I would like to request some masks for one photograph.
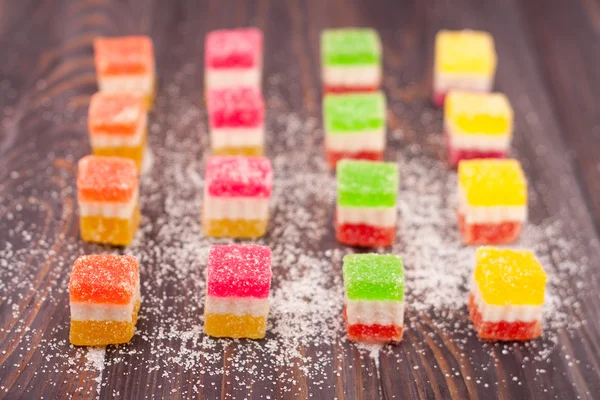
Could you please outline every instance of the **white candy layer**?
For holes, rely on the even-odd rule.
[[[518,321],[525,322],[539,321],[542,317],[543,305],[491,305],[485,302],[482,296],[482,294],[476,281],[472,278],[471,289],[471,294],[474,296],[474,300],[478,310],[482,316],[482,320],[488,322],[497,322],[501,321],[512,322]]]
[[[449,136],[450,144],[454,149],[469,150],[492,151],[503,151],[507,152],[509,149],[512,137],[512,131],[508,134],[497,134],[491,135],[483,133],[467,133],[463,131],[451,121],[444,121],[445,130]]]
[[[151,94],[154,90],[155,75],[153,71],[152,73],[137,75],[131,74],[100,76],[98,78],[98,83],[100,91],[107,92],[128,92],[139,93],[145,95]]]
[[[133,136],[102,133],[96,133],[90,136],[91,144],[93,148],[105,148],[128,147],[137,147],[141,145],[147,130],[147,113],[144,113]]]
[[[336,208],[336,219],[338,224],[364,224],[384,228],[395,227],[397,220],[397,211],[396,207],[343,207],[338,205]]]
[[[107,304],[103,304],[83,302],[70,302],[71,315],[71,319],[75,321],[85,321],[89,320],[100,321],[131,321],[134,308],[136,303],[141,300],[139,278],[138,280],[134,295],[129,303],[123,305]]]
[[[262,147],[264,144],[264,126],[249,128],[227,128],[211,129],[210,133],[212,148],[217,149],[227,147]]]
[[[206,296],[204,310],[205,314],[226,314],[260,316],[267,316],[269,311],[269,299],[267,298],[262,299],[250,298],[224,297]]]
[[[268,209],[268,204],[269,200],[264,198],[250,197],[219,197],[211,196],[205,193],[203,208],[203,217],[210,220],[227,219],[260,220],[267,219],[269,214]]]
[[[386,139],[385,128],[380,129],[357,132],[351,132],[340,134],[334,134],[327,132],[325,136],[325,146],[328,151],[345,152],[374,151],[384,151],[386,143]]]
[[[465,191],[459,183],[458,188],[458,213],[464,216],[466,223],[481,223],[479,224],[510,222],[526,222],[528,210],[526,205],[518,206],[473,206],[468,203]]]
[[[381,82],[382,76],[381,65],[367,65],[365,66],[324,66],[322,69],[322,77],[323,83],[327,86],[375,86],[379,86]]]
[[[131,199],[127,203],[104,202],[79,202],[79,211],[81,217],[92,216],[98,216],[106,218],[110,218],[129,219],[133,214],[135,209],[139,202],[139,192],[137,189]]]
[[[346,315],[349,325],[356,324],[374,325],[372,324],[403,326],[404,314],[404,302],[400,301],[380,301],[358,300],[350,300],[346,298]]]
[[[433,85],[434,93],[445,93],[451,90],[460,90],[480,92],[490,92],[493,87],[494,80],[493,76],[484,76],[468,74],[467,74],[434,73],[434,81]]]
[[[257,87],[261,86],[261,69],[257,67],[251,68],[207,68],[205,71],[205,88],[209,89],[228,88],[244,86]]]

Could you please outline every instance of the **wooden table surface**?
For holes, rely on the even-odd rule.
[[[511,0],[291,1],[42,0],[0,1],[0,398],[11,398],[315,398],[410,398],[557,399],[600,398],[600,245],[600,3],[593,0]],[[466,299],[470,249],[460,246],[452,214],[454,173],[445,169],[440,112],[429,105],[434,34],[441,29],[477,28],[493,33],[500,59],[495,88],[507,94],[515,109],[516,131],[513,154],[522,161],[530,182],[530,222],[520,245],[536,248],[550,276],[545,334],[529,344],[483,344],[473,335],[462,296]],[[340,312],[343,299],[339,259],[351,250],[334,241],[331,216],[336,182],[323,162],[320,105],[319,33],[324,27],[367,26],[378,29],[384,44],[385,91],[388,97],[389,145],[385,158],[399,162],[402,176],[399,241],[391,250],[405,255],[407,274],[406,337],[401,345],[366,350],[346,341]],[[202,334],[203,266],[211,240],[201,236],[199,213],[208,141],[203,96],[203,39],[208,30],[255,24],[265,32],[265,96],[267,103],[268,155],[274,162],[276,193],[268,236],[260,241],[274,248],[274,282],[269,334],[262,342],[211,340]],[[154,40],[159,81],[157,104],[150,117],[150,144],[154,153],[152,169],[142,178],[143,222],[134,244],[128,249],[112,249],[79,241],[75,184],[76,160],[90,152],[85,120],[90,96],[96,89],[91,42],[96,35],[148,34]],[[137,334],[129,345],[104,349],[74,348],[68,344],[69,317],[67,283],[72,261],[81,254],[113,251],[140,256],[144,297]]]

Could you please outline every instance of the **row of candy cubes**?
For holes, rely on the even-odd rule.
[[[433,103],[439,106],[444,105],[444,132],[446,139],[450,164],[455,167],[460,160],[482,158],[505,158],[508,152],[513,133],[513,110],[506,96],[500,93],[489,93],[493,86],[497,60],[493,38],[487,32],[467,31],[441,31],[436,35],[433,87]],[[321,37],[322,78],[324,91],[323,114],[327,160],[333,168],[342,158],[382,160],[386,145],[386,99],[380,88],[382,80],[382,48],[380,38],[375,30],[362,28],[325,29]]]
[[[153,45],[150,38],[139,36],[115,38],[97,38],[94,42],[95,64],[99,91],[91,97],[88,118],[88,128],[93,155],[86,156],[79,160],[77,181],[81,236],[84,241],[121,245],[127,245],[132,241],[141,219],[139,202],[138,175],[143,167],[147,151],[148,123],[148,113],[154,103],[156,79]],[[113,343],[125,343],[133,337],[141,303],[138,260],[133,256],[92,255],[77,258],[70,276],[69,289],[71,315],[70,342],[76,345],[101,345]]]
[[[463,161],[459,164],[457,193],[458,197],[457,215],[459,229],[466,244],[495,244],[510,243],[516,239],[527,216],[527,183],[519,163],[515,160],[484,159]],[[273,188],[273,174],[270,161],[265,157],[213,156],[207,159],[202,214],[203,230],[206,236],[241,238],[256,238],[266,234],[269,215],[269,202]],[[337,201],[335,213],[336,236],[341,243],[366,247],[384,247],[394,244],[398,213],[398,194],[399,176],[397,164],[359,160],[341,160],[337,169]],[[82,238],[87,241],[117,245],[127,245],[132,239],[140,219],[138,177],[134,164],[128,160],[116,157],[86,156],[79,161],[77,186]]]
[[[95,38],[94,51],[98,85],[100,90],[91,99],[88,116],[88,125],[93,155],[114,156],[132,159],[140,172],[146,151],[148,125],[148,113],[154,101],[156,78],[153,44],[149,37],[141,36]],[[206,94],[209,116],[212,150],[214,155],[262,155],[264,146],[264,103],[260,89],[262,76],[262,33],[257,29],[240,29],[229,31],[215,31],[207,35],[205,65]]]
[[[81,237],[86,241],[121,246],[131,244],[140,221],[138,176],[143,167],[147,151],[148,113],[153,103],[156,80],[152,41],[147,37],[120,37],[116,38],[97,38],[94,43],[95,59],[99,92],[92,96],[89,109],[88,125],[93,155],[84,157],[79,161],[77,185]],[[214,154],[262,155],[264,132],[264,107],[260,90],[262,54],[262,33],[254,28],[235,32],[217,31],[207,36],[206,67],[206,83],[213,149]],[[82,257],[76,261],[70,279],[71,324],[70,342],[77,345],[99,345],[128,342],[132,337],[141,303],[138,263],[132,256],[92,255]],[[270,162],[264,157],[216,157],[208,160],[206,189],[203,211],[203,227],[206,234],[214,236],[257,237],[265,234],[268,216],[268,202],[272,188],[272,174]],[[237,179],[237,171],[242,171],[243,184],[234,184],[228,178]],[[217,300],[216,307],[225,306]]]
[[[148,110],[153,101],[156,79],[153,46],[149,37],[134,37],[98,38],[94,41],[95,59],[99,91],[91,99],[88,118],[88,124],[93,156],[84,157],[79,163],[78,187],[81,222],[81,236],[86,241],[126,246],[132,241],[140,221],[138,174],[142,168],[147,150]],[[210,32],[206,39],[206,90],[213,155],[261,156],[264,148],[264,105],[260,89],[262,72],[262,34],[257,28]],[[254,237],[265,235],[268,216],[268,201],[272,186],[271,165],[265,158],[231,159],[214,158],[207,164],[207,178],[213,172],[215,183],[212,190],[206,191],[203,213],[203,223],[205,234],[213,236]],[[241,169],[250,164],[252,173],[261,170],[256,189],[230,187],[223,190],[216,188],[218,181],[232,163]],[[231,202],[225,197],[237,197]],[[247,222],[236,223],[240,218]]]
[[[88,124],[93,156],[86,156],[79,161],[77,185],[81,237],[86,241],[122,246],[132,242],[140,220],[138,177],[146,155],[148,128],[148,112],[153,102],[156,79],[152,41],[147,37],[121,37],[117,38],[97,38],[94,43],[95,60],[99,90],[91,99],[88,118]],[[232,31],[217,31],[207,35],[206,62],[206,83],[213,154],[262,155],[264,139],[264,106],[260,90],[262,55],[262,33],[255,29]],[[138,263],[132,256],[92,255],[82,257],[75,262],[70,281],[71,321],[70,342],[77,345],[100,345],[127,342],[132,338],[141,302]],[[207,181],[203,211],[203,227],[206,234],[214,236],[257,237],[265,234],[268,216],[268,202],[272,188],[272,174],[270,162],[264,157],[216,157],[207,162]],[[223,303],[215,300],[212,307],[227,307]],[[243,184],[231,183],[241,177]],[[207,328],[212,325],[207,314]]]
[[[208,163],[203,223],[205,234],[217,236],[256,237],[265,234],[268,215],[268,201],[272,186],[272,177],[268,160],[260,158],[212,158]],[[338,206],[336,210],[336,230],[338,239],[344,243],[367,246],[389,246],[394,240],[396,214],[397,168],[394,164],[359,162],[346,162],[338,175]],[[139,219],[137,177],[133,178],[135,174],[122,160],[114,160],[86,158],[80,162],[80,176],[78,181],[82,214],[82,236],[88,240],[118,244],[127,244],[132,238]],[[486,224],[485,210],[459,205],[459,222],[465,241],[473,243],[495,243],[512,240],[520,229],[520,221],[507,221],[511,229],[506,229],[506,220]],[[492,178],[499,168],[497,164],[490,161],[472,165],[464,168],[466,174],[472,177],[465,182],[482,179],[479,169],[488,170]],[[227,182],[227,177],[240,176],[239,170],[247,171],[256,179],[254,187],[249,188]],[[101,184],[111,181],[115,174],[129,179],[130,186],[121,181],[116,192]],[[518,178],[522,177],[519,166],[512,163],[505,163],[504,169]],[[474,209],[476,215],[484,215],[482,224],[475,224],[465,213]],[[103,204],[103,194],[112,193],[117,204]],[[213,72],[207,72],[207,81],[226,82]],[[100,195],[86,202],[86,187],[88,194],[99,188]],[[249,77],[260,77],[260,73],[251,73],[237,82],[248,82]],[[334,88],[326,83],[326,89],[333,91],[353,91],[348,88]],[[230,99],[220,102],[226,108],[237,103]],[[219,67],[218,63],[209,65],[209,54],[207,50],[207,70]],[[324,73],[324,78],[336,75],[335,70]],[[215,179],[209,179],[212,164],[214,168]],[[102,215],[92,215],[90,221],[89,208]],[[519,183],[526,194],[524,177]],[[125,214],[131,215],[126,221],[118,217]],[[231,206],[231,197],[237,197],[235,205]],[[464,191],[459,178],[459,194]],[[248,65],[256,65],[256,56]],[[498,197],[492,193],[486,196],[492,199]],[[519,215],[526,215],[526,211],[520,210]],[[337,72],[338,79],[345,74]],[[378,96],[380,105],[384,97]],[[497,185],[489,185],[493,191]],[[323,36],[326,44],[327,31]],[[227,197],[227,201],[223,201],[220,197]],[[502,174],[501,181],[507,181]],[[215,182],[216,189],[209,182]],[[496,231],[503,233],[499,237]],[[246,168],[253,163],[253,168]],[[90,114],[94,108],[92,103]],[[367,195],[359,193],[367,191]],[[258,170],[258,174],[251,172]]]
[[[515,241],[527,216],[527,182],[518,160],[505,160],[513,134],[513,110],[505,94],[491,93],[497,62],[493,38],[487,32],[467,31],[440,31],[436,37],[433,94],[433,103],[438,106],[444,105],[444,129],[450,165],[458,168],[458,226],[465,244],[503,244]],[[321,38],[322,78],[324,93],[323,114],[327,160],[332,168],[338,168],[338,202],[336,210],[336,231],[339,242],[361,246],[390,246],[394,241],[396,218],[397,170],[395,164],[383,163],[386,140],[386,99],[380,88],[382,77],[382,46],[377,32],[371,29],[344,28],[324,31]],[[541,313],[546,277],[542,267],[530,251],[481,248],[477,252],[477,265],[471,287],[469,306],[471,317],[480,337],[501,340],[527,340],[541,335]],[[344,280],[346,284],[345,314],[350,338],[366,340],[400,340],[402,333],[402,285],[394,278],[401,270],[401,263],[393,256],[357,255],[344,259]],[[357,295],[349,282],[350,266],[363,265],[361,273],[366,282],[364,295]],[[346,159],[371,160],[352,163]],[[390,298],[379,298],[387,291]]]
[[[436,38],[434,76],[434,103],[441,105],[446,95],[444,127],[451,164],[455,166],[461,159],[506,157],[513,133],[513,111],[507,98],[499,93],[487,93],[492,89],[497,62],[493,39],[488,33],[473,31],[440,31]],[[373,29],[326,29],[321,36],[322,77],[325,94],[323,103],[326,155],[332,167],[342,158],[382,160],[386,142],[386,98],[379,90],[382,78],[382,58],[380,37]],[[213,32],[207,35],[205,53],[205,81],[212,152],[216,155],[262,155],[264,151],[264,103],[260,89],[262,77],[263,37],[260,29],[248,28]],[[156,81],[152,43],[148,37],[96,38],[95,53],[100,91],[91,101],[88,121],[93,153],[100,155],[112,155],[132,158],[140,169],[146,143],[147,113],[139,102],[151,105]],[[136,101],[135,94],[143,98]]]
[[[469,31],[442,31],[436,36],[433,97],[436,104],[442,104],[447,93],[444,112],[444,127],[450,163],[453,167],[464,161],[459,167],[458,203],[459,227],[465,242],[471,244],[489,244],[510,243],[517,238],[527,214],[527,194],[526,181],[519,163],[515,160],[496,160],[507,156],[513,132],[513,112],[507,97],[498,93],[487,93],[492,88],[497,61],[492,37],[487,32]],[[380,89],[382,78],[382,46],[378,33],[372,29],[358,28],[325,29],[321,37],[322,78],[324,91],[323,116],[327,159],[331,167],[338,167],[338,185],[348,182],[364,185],[365,190],[388,191],[386,198],[380,196],[376,202],[363,201],[361,197],[343,196],[339,199],[336,214],[337,236],[340,241],[347,244],[368,246],[387,246],[393,244],[396,221],[395,194],[397,175],[393,176],[394,165],[382,163],[386,142],[386,99]],[[376,163],[348,164],[337,164],[344,159],[370,160]],[[338,193],[344,193],[344,186],[338,186]],[[347,179],[348,174],[352,175],[353,182]]]
[[[385,226],[387,217],[395,219],[397,214],[396,205],[398,175],[396,165],[391,163],[379,163],[355,160],[342,160],[338,169],[338,205],[336,211],[336,231],[340,240],[361,245],[376,246],[393,239],[396,227],[380,226],[379,220]],[[494,288],[502,284],[514,288],[532,287],[528,280],[527,265],[520,262],[506,264],[506,260],[521,260],[513,255],[520,252],[510,253],[496,257],[494,267],[502,273],[487,291],[508,294],[486,304],[479,293],[484,291],[473,284],[473,296],[470,302],[471,313],[481,320],[476,326],[486,327],[481,336],[491,338],[529,338],[539,334],[541,328],[539,306],[526,299],[521,303],[505,289],[499,290]],[[268,210],[267,200],[256,196],[268,196],[271,190],[272,180],[268,160],[260,158],[230,157],[213,157],[208,161],[204,210],[226,210],[226,202],[239,201],[260,201],[264,210]],[[257,338],[264,334],[268,304],[263,291],[260,300],[217,300],[207,297],[205,327],[207,333],[217,336],[241,336]],[[372,340],[400,340],[402,329],[401,321],[403,306],[398,299],[379,299],[374,303],[364,302],[372,299],[353,298],[347,284],[352,279],[345,278],[348,299],[357,301],[348,301],[346,312],[350,337]],[[118,178],[107,183],[119,183],[107,191],[111,193],[122,191],[135,192],[136,188],[128,187],[122,176],[135,176],[135,170],[131,165],[127,174],[115,165],[100,171],[98,177],[91,179],[88,186],[81,184],[82,180],[89,178],[88,172],[80,172],[80,193],[98,189],[95,183],[107,177],[110,169]],[[86,338],[92,337],[96,340],[109,340],[103,335],[98,336],[95,325],[84,325],[85,329],[78,328],[78,321],[82,318],[76,307],[71,309],[73,321],[71,339],[74,344],[99,344]],[[377,263],[367,262],[362,271],[370,271],[362,278],[375,288],[392,284],[403,285],[403,279],[386,283],[379,282],[386,276],[390,277],[396,276],[385,269],[377,276]],[[120,332],[130,338],[137,311],[131,314],[130,309],[139,309],[139,298],[138,300],[126,299],[128,310],[120,315],[131,315],[131,320],[126,322],[120,321],[117,328],[106,330],[106,324],[99,330],[114,335]],[[470,196],[477,200],[479,194],[468,189],[474,187],[479,191],[487,187],[492,199],[502,195],[501,191],[494,195],[494,190],[500,190],[493,180],[487,185],[465,175],[463,180]],[[228,280],[244,279],[244,260],[249,256],[239,257],[227,256],[232,263],[227,268],[232,274]],[[95,281],[97,285],[115,284],[115,280],[105,276]],[[95,288],[93,279],[88,279],[90,293],[104,293],[108,290]],[[243,226],[253,222],[243,220],[233,220],[233,226]],[[511,328],[507,331],[497,327],[498,320]],[[203,225],[206,232],[213,222],[205,220]],[[106,312],[100,312],[101,318],[115,318]],[[469,161],[461,164],[462,168],[481,161]],[[522,196],[526,193],[523,184],[516,194]],[[89,166],[90,159],[85,157],[80,164]],[[474,307],[483,303],[478,315]],[[394,324],[383,324],[393,316]],[[530,312],[521,317],[514,312]],[[264,265],[255,260],[249,265]],[[507,332],[517,332],[518,336],[511,336]],[[250,204],[247,209],[256,209],[255,205]],[[80,203],[80,210],[88,206]],[[219,199],[222,194],[232,195]],[[527,320],[532,314],[535,321]],[[226,282],[223,287],[234,286]],[[259,310],[252,315],[250,310]],[[370,218],[361,222],[359,218]],[[247,321],[243,316],[249,314]],[[132,289],[131,293],[140,294]],[[221,200],[225,205],[218,205]],[[378,259],[377,255],[370,259]]]
[[[542,331],[541,320],[546,278],[546,274],[534,254],[528,251],[482,247],[477,250],[476,264],[468,300],[468,307],[471,319],[480,338],[494,340],[528,340],[538,337]],[[133,337],[141,300],[138,263],[136,257],[116,255],[91,255],[78,258],[72,270],[69,285],[71,316],[70,342],[76,345],[91,346],[126,343]],[[220,245],[211,247],[206,267],[207,277],[204,310],[204,332],[210,336],[221,337],[260,339],[266,335],[272,272],[270,247],[258,245]],[[403,261],[400,256],[377,254],[350,254],[343,258],[343,278],[346,291],[343,312],[349,340],[377,342],[401,342],[404,328],[405,286]]]

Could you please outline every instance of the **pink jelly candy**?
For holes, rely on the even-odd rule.
[[[225,297],[239,297],[268,298],[272,274],[271,269],[271,251],[269,247],[258,245],[213,245],[210,250],[207,268],[207,292],[208,296]]]
[[[258,88],[250,87],[240,87],[236,88],[218,89],[209,91],[207,96],[208,110],[212,128],[223,128],[227,127],[236,128],[250,128],[262,126],[264,122],[264,104],[261,92]]]
[[[273,186],[273,175],[270,161],[265,157],[227,156],[212,156],[207,161],[205,185],[208,195],[218,197],[247,197],[270,198]]]
[[[212,31],[207,35],[205,46],[206,51],[205,56],[205,64],[207,68],[249,68],[258,67],[261,62],[263,42],[263,36],[261,30],[254,28],[247,28],[243,29],[223,30]]]

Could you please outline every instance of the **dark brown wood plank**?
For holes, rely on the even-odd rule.
[[[87,351],[68,345],[68,302],[64,284],[68,279],[69,266],[82,251],[73,239],[77,232],[76,201],[73,190],[73,154],[71,146],[80,140],[68,112],[57,113],[65,104],[64,90],[58,90],[56,95],[48,96],[49,90],[69,81],[68,71],[53,81],[52,72],[62,64],[56,55],[62,43],[59,37],[62,33],[57,23],[63,10],[60,2],[23,2],[16,8],[3,1],[0,26],[3,61],[0,66],[0,229],[2,233],[0,240],[0,348],[0,398],[37,398],[42,395],[59,397],[63,394],[87,397],[95,395],[100,376],[96,368],[88,368]]]
[[[0,1],[0,43],[0,52],[9,56],[0,67],[0,106],[3,112],[0,137],[0,397],[89,397],[99,392],[101,398],[368,398],[595,398],[600,392],[598,268],[600,261],[598,239],[587,204],[594,206],[593,154],[562,132],[565,125],[577,123],[576,99],[561,105],[561,97],[575,98],[585,81],[567,85],[580,69],[594,77],[595,55],[581,53],[578,65],[544,66],[545,60],[559,57],[543,35],[555,22],[591,47],[599,45],[582,10],[596,6],[583,0],[578,10],[563,10],[558,2],[538,16],[527,3],[466,0],[401,1],[392,5],[369,2],[257,1],[164,2],[149,0],[109,1],[22,2],[15,8]],[[552,296],[561,296],[560,312],[573,327],[554,322],[542,339],[526,345],[486,345],[473,336],[464,305],[425,309],[414,278],[418,276],[419,252],[429,252],[420,236],[432,234],[406,215],[399,242],[392,250],[406,254],[408,286],[407,330],[403,344],[382,349],[375,358],[345,339],[339,310],[342,301],[340,263],[348,249],[335,243],[331,216],[334,180],[323,164],[320,122],[319,33],[325,26],[374,26],[383,38],[390,125],[388,159],[400,162],[404,203],[416,206],[419,196],[440,208],[452,209],[452,176],[436,160],[444,158],[440,112],[429,105],[433,38],[440,28],[481,28],[494,33],[500,58],[497,89],[506,93],[515,105],[516,124],[515,153],[523,162],[531,183],[531,217],[536,249],[544,255],[549,273],[565,282],[551,282]],[[268,106],[268,153],[276,170],[276,199],[269,233],[261,242],[272,246],[275,256],[274,297],[267,339],[261,342],[212,340],[202,334],[202,303],[206,250],[213,241],[201,236],[198,215],[201,202],[203,163],[209,151],[203,100],[203,38],[208,30],[255,24],[266,32],[265,95]],[[66,286],[70,264],[80,254],[114,250],[79,242],[74,185],[76,160],[89,152],[85,121],[88,101],[95,88],[91,45],[94,35],[120,35],[135,33],[150,34],[154,40],[159,74],[158,102],[151,116],[150,143],[154,153],[154,168],[142,180],[144,224],[133,246],[121,251],[141,257],[143,306],[136,336],[130,344],[101,350],[73,349],[67,342],[69,317]],[[443,243],[456,247],[456,234],[452,219],[443,215],[439,225],[425,218],[431,229],[441,229]],[[595,114],[588,108],[575,138],[586,141]],[[321,335],[303,334],[305,320],[321,326]],[[581,153],[585,164],[572,165]],[[447,263],[458,261],[449,253]]]
[[[597,195],[600,190],[600,164],[596,149],[600,146],[600,110],[598,106],[600,97],[600,72],[597,67],[600,62],[600,7],[597,2],[585,0],[566,3],[559,1],[542,2],[538,1],[519,1],[525,18],[530,22],[529,37],[532,42],[532,49],[538,56],[539,69],[552,97],[554,109],[553,110],[560,119],[560,129],[565,141],[567,153],[583,182],[586,202],[594,213],[594,220],[597,230],[600,229],[600,200]]]

